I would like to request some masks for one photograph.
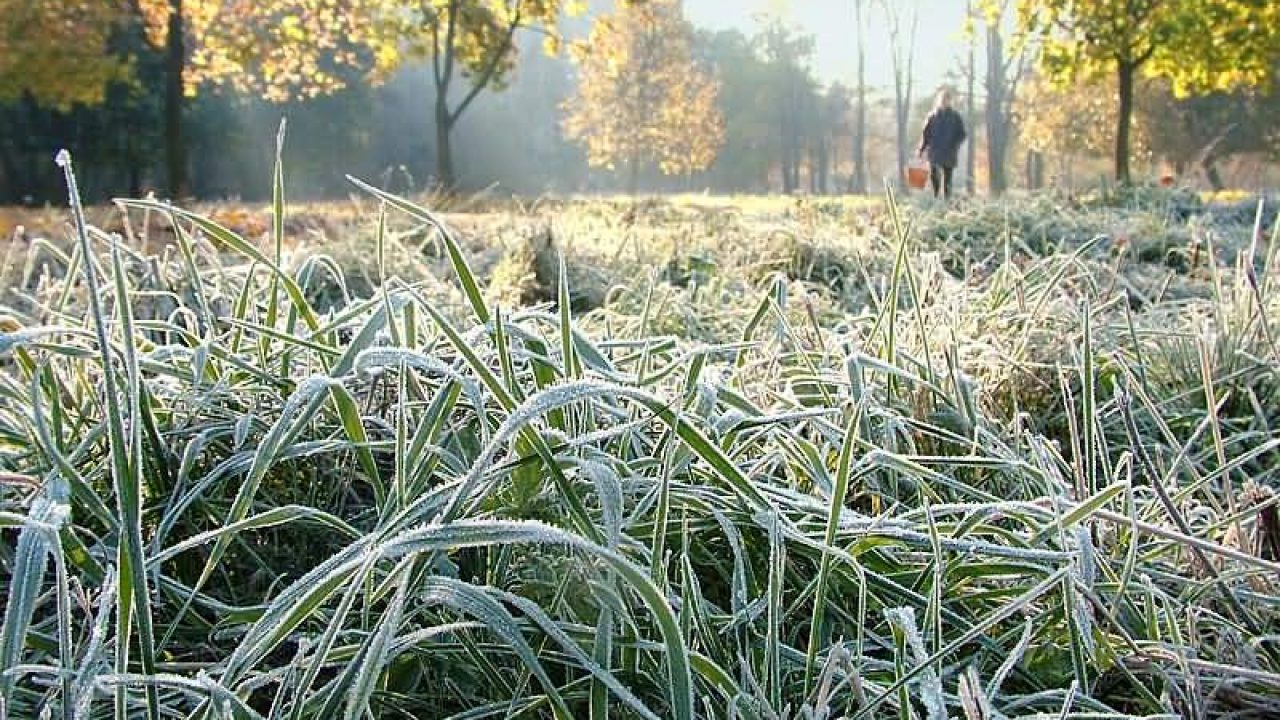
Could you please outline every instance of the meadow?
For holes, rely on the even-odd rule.
[[[349,201],[290,207],[280,167],[271,207],[171,206],[148,199],[26,215],[0,266],[0,593],[0,718],[481,718],[1265,718],[1280,715],[1280,344],[1275,214],[1188,213],[1186,196],[1163,190],[962,200],[782,198],[549,199],[527,203],[392,196],[354,179]]]

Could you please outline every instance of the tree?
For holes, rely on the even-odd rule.
[[[1112,148],[1112,138],[1108,129],[1114,127],[1120,110],[1117,93],[1105,83],[1092,83],[1080,78],[1068,86],[1062,86],[1039,75],[1030,78],[1019,96],[1016,113],[1022,142],[1030,150],[1053,157],[1059,164],[1059,175],[1070,175],[1072,160],[1080,156],[1105,157]],[[1150,156],[1143,122],[1133,122],[1130,134],[1131,153],[1143,157]]]
[[[58,1],[0,0],[0,103],[5,105],[0,121],[0,191],[10,200],[33,200],[60,186],[50,160],[53,131],[61,129],[53,115],[66,115],[86,106],[99,106],[108,100],[110,89],[130,77],[135,67],[117,50],[120,43],[115,26],[121,7],[105,0]],[[43,149],[37,162],[33,157],[37,148]]]
[[[780,179],[783,192],[793,192],[806,185],[812,193],[830,193],[835,187],[836,175],[849,171],[840,181],[842,189],[853,182],[857,161],[850,162],[854,142],[853,91],[839,82],[823,88],[815,79],[809,65],[814,39],[784,23],[777,14],[761,16],[762,26],[752,39],[737,30],[704,33],[697,44],[698,52],[713,70],[719,82],[718,102],[723,116],[732,120],[726,125],[724,145],[709,174],[710,186],[720,190],[767,190],[773,183],[771,176]]]
[[[779,157],[783,191],[790,194],[800,188],[800,175],[808,121],[806,112],[817,107],[816,100],[817,84],[808,65],[814,49],[814,38],[789,26],[777,14],[766,18],[765,25],[755,38],[758,51],[766,64],[766,82],[760,91],[767,96],[767,105],[772,108],[779,146]]]
[[[971,33],[968,39],[966,78],[967,87],[966,94],[965,121],[969,134],[975,134],[974,114],[976,110],[975,94],[976,74],[976,41]],[[965,149],[966,165],[966,193],[972,196],[976,190],[976,141],[969,141]],[[966,26],[971,22],[974,11],[973,0],[966,0]]]
[[[904,177],[909,151],[910,142],[908,132],[913,91],[915,42],[919,15],[918,3],[914,0],[909,3],[910,15],[908,36],[904,42],[902,35],[902,0],[881,0],[882,9],[886,14],[894,80],[894,103],[896,126],[898,179]]]
[[[831,191],[833,167],[835,163],[835,151],[840,139],[852,136],[849,120],[852,93],[848,88],[837,82],[828,87],[822,95],[814,98],[816,107],[811,119],[810,146],[810,187],[812,192],[826,194]]]
[[[738,29],[714,31],[698,30],[694,46],[701,62],[709,68],[718,82],[717,107],[721,117],[733,119],[725,125],[724,142],[713,165],[708,169],[708,183],[717,190],[732,190],[748,187],[759,189],[767,187],[769,170],[774,159],[773,120],[766,108],[768,69],[748,36]]]
[[[853,138],[853,169],[851,189],[854,193],[865,194],[868,188],[866,164],[866,153],[867,115],[865,66],[866,62],[865,41],[866,37],[864,17],[864,0],[854,0],[855,32],[855,40],[857,47],[857,68],[856,97]]]
[[[1254,154],[1273,158],[1280,154],[1280,137],[1273,134],[1274,119],[1280,111],[1280,91],[1239,90],[1231,92],[1219,92],[1182,99],[1177,98],[1168,80],[1154,80],[1145,84],[1135,101],[1135,114],[1148,132],[1152,153],[1171,164],[1174,173],[1180,175],[1192,168],[1199,170],[1213,190],[1221,190],[1225,186],[1217,163],[1237,155]]]
[[[564,131],[569,138],[584,145],[592,167],[627,167],[629,192],[636,193],[642,167],[652,163],[665,175],[687,174],[710,167],[724,138],[724,128],[717,106],[717,85],[712,77],[694,62],[692,50],[693,28],[684,20],[679,0],[651,0],[623,6],[614,14],[597,19],[587,40],[571,47],[580,71],[578,94],[565,104]]]
[[[724,143],[708,174],[708,181],[716,190],[763,189],[768,187],[770,170],[776,159],[778,146],[774,125],[770,68],[764,61],[751,39],[741,31],[736,29],[713,32],[699,31],[695,47],[701,59],[712,71],[718,82],[717,104],[720,116],[733,119],[725,125]]]
[[[1093,82],[1106,75],[1114,76],[1118,100],[1114,140],[1115,177],[1121,184],[1130,182],[1129,152],[1136,80],[1140,74],[1170,79],[1179,96],[1267,83],[1272,76],[1280,55],[1280,4],[1263,0],[1018,0],[1019,23],[1024,32],[1042,38],[1041,67],[1048,77],[1062,85],[1080,77]]]
[[[1012,136],[1013,112],[1017,99],[1019,84],[1026,73],[1030,53],[1026,43],[1013,54],[1007,53],[1003,27],[1008,15],[1008,0],[997,3],[990,3],[984,15],[986,43],[986,70],[984,85],[986,100],[984,113],[987,142],[988,184],[992,195],[1000,195],[1007,189],[1008,183],[1006,172],[1007,155]]]
[[[356,71],[378,63],[356,49],[370,46],[377,38],[373,12],[377,0],[271,0],[229,3],[218,0],[129,0],[128,6],[140,16],[152,45],[163,51],[165,74],[165,142],[169,193],[176,196],[188,191],[186,144],[182,129],[186,103],[205,84],[228,86],[241,93],[255,95],[274,102],[332,93],[346,86],[343,70]]]
[[[524,31],[541,34],[548,52],[559,52],[561,40],[557,26],[562,12],[576,14],[582,10],[582,2],[573,0],[362,0],[377,5],[373,13],[380,35],[373,48],[379,69],[385,72],[413,60],[430,59],[434,87],[433,116],[435,124],[437,183],[447,190],[456,189],[458,179],[453,155],[452,136],[461,118],[481,93],[488,89],[500,89],[514,69],[519,56],[516,39]]]

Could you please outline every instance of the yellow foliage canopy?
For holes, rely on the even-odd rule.
[[[591,166],[613,168],[620,164],[654,163],[665,175],[685,174],[710,167],[724,138],[724,123],[717,106],[718,82],[693,61],[692,32],[676,0],[651,0],[633,5],[623,5],[616,14],[596,20],[588,40],[571,48],[581,72],[577,96],[566,103],[565,134],[585,146]]]
[[[38,103],[64,109],[76,104],[96,104],[102,102],[108,83],[128,77],[130,68],[127,60],[109,54],[107,44],[122,7],[107,0],[0,0],[0,100],[12,100],[29,92]]]
[[[1139,69],[1145,76],[1169,79],[1177,97],[1269,84],[1273,79],[1280,59],[1280,4],[1271,0],[1016,0],[1019,23],[1024,31],[1041,39],[1041,67],[1061,87],[1080,77],[1092,80],[1111,75],[1119,64]],[[983,0],[988,10],[1001,3],[997,0]]]
[[[331,93],[344,87],[343,72],[364,68],[372,62],[368,48],[376,44],[379,26],[376,11],[386,4],[381,0],[182,0],[185,37],[196,41],[190,48],[188,67],[184,78],[186,94],[191,95],[204,83],[226,86],[273,101]],[[149,40],[159,48],[167,41],[170,0],[138,0]]]
[[[311,97],[338,91],[354,78],[382,81],[408,58],[437,58],[445,53],[463,74],[489,74],[496,85],[516,61],[511,36],[519,28],[542,27],[550,49],[559,49],[555,26],[561,12],[582,12],[582,0],[249,0],[182,0],[180,6],[185,48],[184,91],[189,97],[204,85],[219,85],[272,101]],[[131,77],[129,60],[108,44],[118,28],[141,25],[149,42],[158,50],[167,47],[173,0],[0,0],[0,99],[10,99],[31,91],[41,103],[62,107],[102,102],[107,84]]]

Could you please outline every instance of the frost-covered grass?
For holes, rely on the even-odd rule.
[[[577,201],[440,219],[421,206],[361,185],[357,211],[307,228],[289,224],[277,175],[278,198],[259,237],[235,233],[197,213],[146,201],[122,202],[117,236],[77,222],[70,242],[42,243],[48,261],[10,261],[0,351],[0,582],[6,601],[0,636],[0,717],[387,717],[962,718],[1265,717],[1280,711],[1280,533],[1276,505],[1280,388],[1274,234],[1170,222],[1158,209],[1070,210],[1041,197],[944,209],[901,203],[779,202],[746,211],[722,204]]]

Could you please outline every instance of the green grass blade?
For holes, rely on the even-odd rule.
[[[830,507],[824,539],[824,544],[831,547],[835,544],[840,518],[845,506],[845,502],[853,473],[853,455],[857,444],[856,439],[861,433],[862,418],[865,411],[865,403],[859,403],[847,426],[839,456],[836,475],[830,498]],[[811,691],[826,607],[831,557],[824,553],[820,561],[806,658],[804,687],[806,693]]]
[[[348,174],[347,179],[361,189],[373,195],[389,205],[435,228],[440,235],[463,290],[479,322],[483,324],[490,321],[491,315],[480,288],[460,246],[452,232],[444,222],[426,209],[398,196],[385,192]]]
[[[38,595],[42,592],[49,556],[53,548],[53,533],[66,519],[70,511],[65,498],[60,500],[46,492],[34,501],[27,516],[13,516],[10,525],[21,528],[13,555],[12,575],[9,583],[4,613],[3,625],[0,629],[0,699],[11,701],[14,685],[14,677],[9,671],[21,663]],[[64,663],[71,658],[63,658]]]
[[[117,199],[116,203],[124,207],[153,210],[172,214],[193,224],[225,246],[269,269],[288,295],[291,303],[306,324],[308,328],[314,331],[319,329],[319,321],[314,310],[306,300],[302,289],[288,273],[251,244],[229,229],[199,214],[163,203],[149,200],[133,200]],[[250,287],[246,285],[246,293]]]

